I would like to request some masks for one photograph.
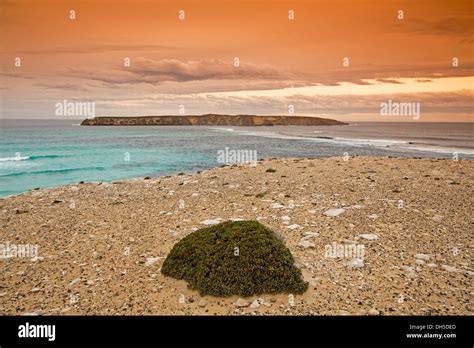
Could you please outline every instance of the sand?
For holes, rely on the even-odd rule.
[[[38,314],[43,315],[310,315],[433,315],[473,314],[473,214],[474,161],[464,160],[407,159],[395,158],[328,158],[315,160],[299,159],[267,159],[254,166],[231,166],[177,176],[129,180],[110,183],[89,183],[37,190],[0,200],[1,243],[38,245],[38,257],[15,257],[0,259],[0,315]],[[236,297],[220,298],[201,296],[184,282],[162,276],[159,268],[174,243],[198,228],[229,219],[257,219],[278,233],[292,253],[306,280],[310,283],[309,290],[301,295],[263,295],[240,299]]]

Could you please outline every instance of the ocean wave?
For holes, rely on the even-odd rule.
[[[14,157],[8,157],[0,158],[0,162],[20,161],[25,160],[27,160],[31,157],[27,156],[16,156]]]
[[[94,170],[105,170],[105,168],[103,167],[82,167],[80,168],[74,168],[56,169],[48,170],[32,171],[28,171],[18,172],[0,175],[0,177],[6,177],[30,175],[44,174],[61,173],[65,173],[77,171]]]
[[[58,158],[65,157],[67,156],[55,155],[37,155],[35,156],[22,156],[8,157],[0,158],[0,162],[20,161],[31,160],[43,159],[52,158]]]
[[[67,156],[55,155],[39,155],[35,156],[29,156],[29,159],[32,160],[38,159],[51,158],[60,158],[65,157]]]

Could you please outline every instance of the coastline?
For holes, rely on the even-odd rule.
[[[331,158],[314,159],[260,159],[255,166],[225,166],[194,173],[116,181],[112,183],[86,183],[30,191],[0,200],[1,220],[4,232],[3,242],[39,245],[38,257],[0,259],[2,281],[0,313],[8,315],[16,314],[65,315],[80,314],[207,315],[211,314],[234,315],[408,315],[472,315],[470,284],[474,273],[469,247],[472,222],[470,207],[473,201],[474,165],[473,160],[414,159],[381,157]],[[246,299],[247,306],[236,306],[237,297],[222,298],[204,297],[186,287],[186,283],[162,276],[158,269],[174,244],[193,230],[227,219],[256,219],[281,235],[311,287],[306,293],[294,297],[294,305],[289,304],[287,295],[263,295]],[[363,262],[353,263],[354,257],[326,257],[327,245],[364,245]],[[324,215],[331,209],[339,209],[337,217]],[[263,299],[258,307],[250,308],[250,303],[259,298]]]

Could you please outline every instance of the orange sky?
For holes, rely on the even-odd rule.
[[[472,120],[474,23],[472,1],[415,1],[340,0],[322,1],[219,0],[212,1],[70,0],[0,0],[0,109],[2,118],[54,118],[54,104],[64,99],[75,101],[96,101],[96,115],[177,114],[181,104],[188,114],[217,113],[288,114],[288,106],[293,105],[296,114],[331,117],[343,120],[382,120],[379,114],[380,103],[390,99],[402,102],[421,102],[422,121],[441,120]],[[69,19],[69,10],[76,11],[76,20]],[[179,10],[185,10],[185,20],[178,19]],[[459,66],[453,68],[452,57],[458,57]],[[15,67],[15,57],[21,58],[21,67]],[[131,65],[124,68],[125,57],[130,57]],[[343,67],[343,57],[349,57],[349,66]],[[294,10],[294,20],[288,18],[288,10]],[[403,11],[403,20],[397,18],[399,9]],[[239,66],[232,64],[238,56]]]

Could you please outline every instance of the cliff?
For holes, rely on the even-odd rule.
[[[168,125],[172,126],[181,125],[225,126],[263,126],[286,125],[314,126],[327,125],[343,125],[347,124],[336,120],[322,118],[301,116],[268,116],[246,115],[229,115],[208,114],[204,115],[188,115],[166,116],[151,116],[129,117],[119,117],[109,116],[97,117],[83,120],[80,125],[91,126],[151,125]]]

